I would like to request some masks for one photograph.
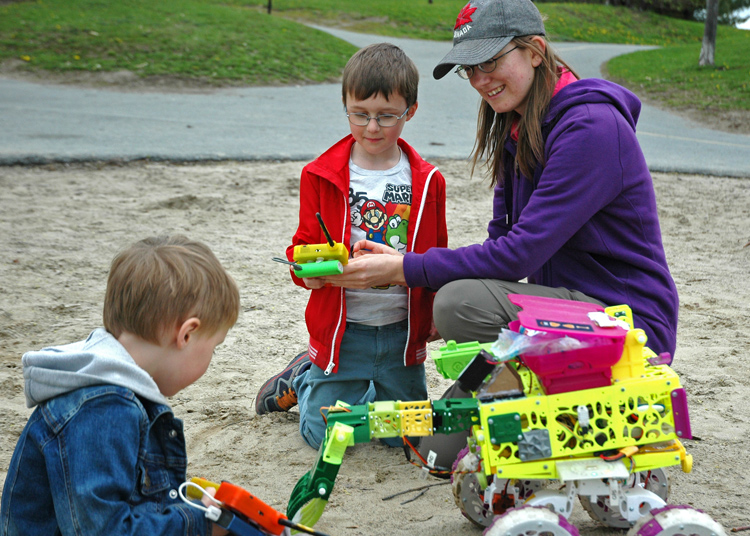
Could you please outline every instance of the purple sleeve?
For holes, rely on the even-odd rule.
[[[489,232],[499,234],[482,243],[456,249],[434,248],[421,255],[408,254],[404,260],[404,272],[408,286],[426,286],[436,290],[452,280],[482,278],[517,281],[535,272],[546,262],[603,207],[612,201],[622,189],[622,167],[620,160],[622,138],[635,140],[634,132],[621,132],[613,109],[607,105],[575,106],[575,113],[569,113],[558,123],[548,139],[549,152],[546,165],[536,188],[520,211],[519,219],[506,234],[502,234],[502,226],[498,219],[498,213],[504,216],[505,208],[499,196],[495,198],[495,216],[489,227]]]

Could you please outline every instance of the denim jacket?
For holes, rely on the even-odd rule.
[[[177,488],[186,478],[187,459],[182,421],[175,418],[169,406],[135,394],[132,388],[103,383],[80,387],[46,400],[36,407],[20,436],[11,460],[0,505],[0,536],[101,535],[203,535],[211,533],[211,525],[201,511],[186,504],[178,497]],[[111,335],[97,329],[85,342],[103,342],[112,347]],[[61,363],[66,359],[65,352],[59,352],[56,357]],[[76,356],[80,361],[81,347],[76,347]],[[24,355],[25,373],[28,385],[27,362]]]

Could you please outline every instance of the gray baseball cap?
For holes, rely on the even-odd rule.
[[[545,35],[545,29],[541,14],[531,0],[471,0],[459,13],[454,29],[453,48],[432,71],[435,79],[443,78],[455,65],[475,65],[489,60],[499,52],[515,37],[531,35]]]

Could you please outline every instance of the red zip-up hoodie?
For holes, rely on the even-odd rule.
[[[351,235],[349,196],[349,161],[354,138],[349,134],[303,169],[300,184],[300,210],[299,225],[291,245],[286,249],[287,258],[292,261],[294,245],[324,243],[326,239],[315,216],[319,212],[333,239],[349,246]],[[412,175],[412,203],[407,232],[407,251],[422,253],[433,247],[447,247],[447,230],[445,218],[445,180],[436,167],[428,163],[403,139],[398,139],[398,145],[408,157]],[[305,315],[309,336],[310,360],[329,374],[338,370],[340,344],[345,329],[346,319],[345,288],[328,287],[312,290],[306,309]],[[432,324],[432,305],[435,292],[428,288],[408,289],[408,340],[404,353],[404,366],[422,364],[426,358],[426,343]],[[295,283],[306,288],[302,280],[289,270]]]

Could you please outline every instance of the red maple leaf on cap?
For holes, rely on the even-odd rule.
[[[469,2],[460,12],[458,15],[454,29],[456,29],[465,24],[472,22],[471,15],[475,12],[477,8],[473,8]]]

